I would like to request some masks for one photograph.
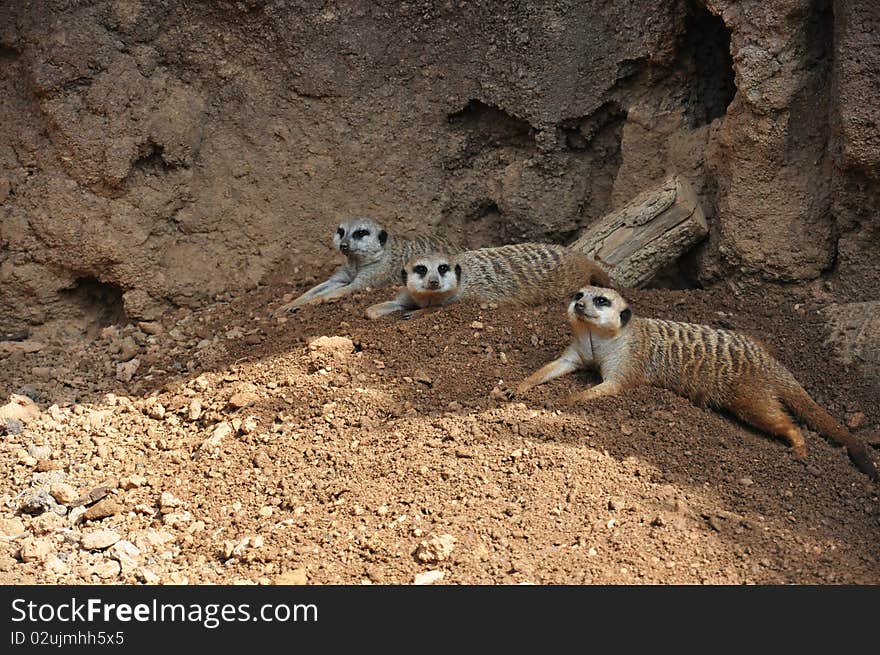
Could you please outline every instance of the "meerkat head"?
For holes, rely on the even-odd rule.
[[[574,325],[586,325],[590,329],[605,336],[613,336],[625,328],[632,316],[632,312],[626,300],[616,291],[612,289],[592,286],[586,286],[577,291],[572,297],[568,311],[570,321]]]
[[[337,228],[333,238],[334,245],[340,253],[349,258],[365,264],[379,260],[383,256],[389,233],[379,224],[370,218],[352,218],[340,224]]]
[[[441,304],[457,292],[461,275],[461,266],[448,256],[441,253],[427,254],[411,257],[401,272],[401,280],[408,292],[421,306],[436,305]]]

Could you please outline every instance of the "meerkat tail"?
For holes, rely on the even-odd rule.
[[[787,382],[779,386],[778,393],[783,403],[812,429],[830,438],[839,445],[846,447],[849,457],[858,469],[875,481],[880,480],[880,476],[869,455],[866,446],[841,425],[821,407],[817,404],[796,380],[790,374],[785,376]]]

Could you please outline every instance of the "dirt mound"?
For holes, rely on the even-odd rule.
[[[0,482],[0,579],[6,583],[164,582],[457,583],[880,583],[878,492],[840,450],[809,431],[807,464],[796,462],[782,443],[660,389],[639,389],[577,409],[563,403],[567,394],[597,380],[586,372],[539,387],[521,403],[494,399],[496,384],[516,382],[559,353],[569,339],[562,306],[555,304],[527,310],[468,305],[408,322],[368,322],[363,309],[391,294],[388,290],[308,309],[281,323],[270,317],[284,290],[262,287],[247,297],[177,314],[161,322],[86,331],[66,323],[46,326],[29,337],[0,370],[2,398],[16,391],[35,400],[40,414],[6,422]],[[864,436],[880,424],[878,383],[830,361],[821,345],[824,301],[800,289],[754,291],[646,291],[629,293],[636,313],[743,329],[767,341],[821,404]],[[118,365],[138,360],[128,382]]]

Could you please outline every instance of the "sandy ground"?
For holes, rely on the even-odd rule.
[[[491,393],[498,384],[514,384],[559,353],[570,339],[561,302],[527,310],[470,305],[409,321],[366,321],[364,307],[392,295],[378,290],[277,321],[271,312],[304,285],[267,288],[193,312],[184,309],[158,323],[107,327],[84,322],[48,325],[8,345],[0,379],[3,402],[16,391],[37,400],[25,421],[5,421],[0,477],[0,582],[7,583],[476,583],[644,584],[649,583],[880,583],[878,488],[851,465],[844,451],[807,430],[808,462],[797,462],[783,443],[664,390],[643,388],[575,409],[564,403],[567,395],[599,380],[588,371],[555,381],[512,403]],[[627,293],[637,314],[743,329],[768,343],[819,403],[865,438],[880,425],[879,384],[831,362],[823,345],[823,322],[817,311],[829,303],[821,290],[762,288],[751,292],[651,290]]]

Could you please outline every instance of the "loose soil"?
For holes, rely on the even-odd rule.
[[[562,302],[531,309],[466,305],[410,321],[367,321],[363,309],[393,293],[378,290],[277,320],[271,312],[307,286],[261,287],[249,295],[167,317],[160,325],[99,326],[58,322],[35,331],[27,341],[36,352],[13,352],[0,371],[0,392],[35,396],[41,414],[17,433],[8,423],[0,465],[0,583],[220,583],[409,584],[428,570],[440,584],[880,583],[878,488],[851,465],[844,451],[807,430],[808,461],[797,462],[782,442],[661,389],[643,388],[576,408],[565,403],[567,395],[599,380],[588,371],[542,385],[520,401],[509,402],[492,390],[518,381],[557,355],[570,340]],[[824,344],[822,310],[831,298],[819,289],[764,287],[753,290],[629,291],[635,313],[743,330],[764,340],[821,405],[865,439],[880,425],[879,384],[833,362]],[[59,496],[31,515],[20,510],[43,490]],[[117,365],[135,356],[140,363],[129,383],[117,380]],[[64,499],[62,484],[73,486],[79,500]]]

